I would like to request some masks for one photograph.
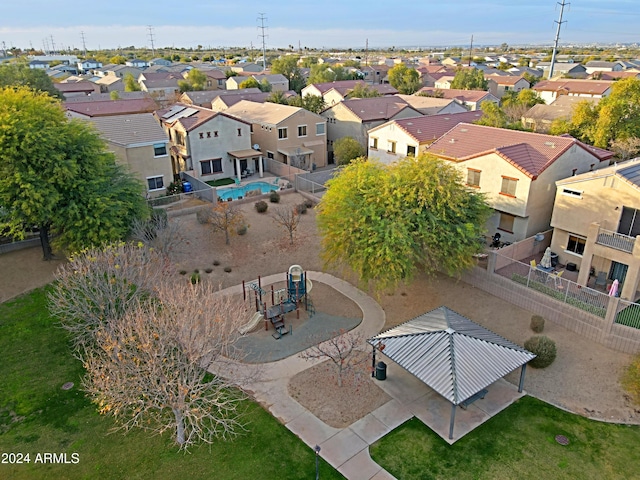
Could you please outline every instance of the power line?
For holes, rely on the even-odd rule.
[[[265,13],[259,13],[258,19],[260,22],[260,26],[258,27],[261,31],[261,34],[257,35],[262,39],[263,61],[263,71],[267,70],[266,69],[266,47],[265,40],[268,35],[265,32],[266,27],[264,23],[267,18],[265,17]]]
[[[565,5],[570,5],[566,3],[565,4],[565,0],[561,0],[563,1],[558,3],[561,7],[559,16],[559,20],[554,23],[557,23],[557,28],[552,55],[548,79],[552,79],[554,69],[554,65],[557,52],[558,44],[560,36],[560,32],[562,24],[567,22],[562,20]]]
[[[86,50],[86,46],[84,33],[82,30],[80,34],[81,35],[83,47],[83,53],[86,58],[87,51]]]
[[[154,38],[153,33],[153,28],[150,24],[147,26],[149,33],[148,35],[150,40],[152,52],[152,56],[155,58]]]

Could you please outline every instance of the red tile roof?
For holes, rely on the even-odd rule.
[[[524,78],[521,76],[514,76],[496,75],[492,75],[487,78],[492,80],[499,85],[514,85],[518,82]]]
[[[388,120],[392,118],[401,111],[407,108],[411,108],[406,102],[394,96],[381,96],[383,97],[363,98],[359,98],[346,100],[330,108],[342,105],[348,109],[364,122],[379,120]],[[416,116],[420,113],[416,111]]]
[[[569,93],[580,94],[597,94],[601,95],[607,91],[613,84],[613,81],[601,80],[584,80],[569,79],[565,80],[544,80],[537,83],[532,89],[536,91],[550,91],[554,92],[561,91],[565,91]]]
[[[311,84],[319,91],[324,94],[333,88],[342,93],[343,89],[352,89],[359,83],[365,83],[360,80],[342,80],[344,81],[339,81],[320,83]]]
[[[128,114],[152,112],[157,109],[157,104],[151,97],[138,99],[126,99],[102,101],[74,102],[65,102],[64,106],[66,110],[91,117],[111,116]]]
[[[98,86],[92,82],[86,81],[78,81],[80,82],[58,83],[53,83],[54,87],[63,93],[82,92],[90,92],[99,91],[99,86]]]
[[[535,179],[573,145],[577,145],[589,152],[601,161],[607,160],[612,157],[612,153],[589,146],[569,136],[553,136],[463,123],[459,123],[427,148],[430,153],[443,158],[456,161],[463,161],[492,153],[496,153],[531,178]]]
[[[459,123],[471,123],[481,118],[483,114],[481,110],[450,114],[442,114],[427,116],[394,120],[393,122],[401,129],[421,143],[433,141],[439,138]],[[377,127],[372,130],[375,130],[382,127]]]
[[[433,87],[424,87],[417,93],[427,92],[431,94],[438,92],[442,92],[442,98],[449,99],[455,99],[466,102],[478,102],[491,93],[487,91],[477,90],[446,89],[437,89]]]

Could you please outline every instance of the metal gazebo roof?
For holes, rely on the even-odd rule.
[[[463,402],[512,371],[536,357],[534,354],[479,325],[446,307],[439,307],[371,338],[367,341],[386,356],[415,376],[456,406]]]

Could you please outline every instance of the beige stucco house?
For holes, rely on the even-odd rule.
[[[373,89],[378,92],[381,96],[398,94],[398,92],[395,88],[387,84],[379,84],[369,85],[363,80],[344,80],[338,81],[312,84],[308,85],[301,90],[301,94],[303,97],[308,95],[321,96],[324,101],[326,106],[329,107],[347,99],[352,91],[357,85],[368,86],[368,88]]]
[[[466,111],[464,108],[462,113],[442,114],[393,120],[369,130],[368,135],[369,140],[367,156],[378,160],[386,164],[392,163],[401,158],[419,155],[425,152],[430,144],[459,123],[471,123],[481,119],[483,111]]]
[[[95,117],[88,119],[96,128],[109,147],[115,154],[120,163],[127,166],[131,172],[145,185],[148,198],[166,194],[166,187],[174,180],[169,152],[169,141],[168,137],[151,113],[142,113],[140,114]]]
[[[574,263],[579,270],[578,284],[586,285],[591,273],[603,276],[609,285],[616,278],[621,283],[620,297],[634,302],[639,298],[638,287],[640,279],[640,188],[640,158],[568,178],[556,182],[557,192],[551,222],[554,230],[550,248],[559,255],[560,264]]]
[[[346,100],[335,105],[320,113],[327,121],[328,146],[331,157],[333,149],[333,142],[344,137],[351,137],[357,140],[366,150],[367,146],[368,131],[377,126],[394,119],[414,117],[420,117],[421,113],[396,96],[381,97]]]
[[[558,96],[563,95],[575,96],[589,98],[601,98],[610,94],[613,83],[613,81],[601,80],[569,79],[563,80],[544,80],[539,82],[532,88],[538,95],[543,100],[548,104],[554,101]]]
[[[251,124],[224,113],[192,105],[176,104],[168,108],[156,111],[156,116],[167,133],[171,144],[170,153],[174,176],[183,171],[196,178],[205,181],[228,177],[240,178],[246,170],[263,173],[262,152],[252,149],[251,132]]]
[[[229,107],[224,113],[248,123],[252,125],[252,144],[259,146],[260,150],[266,154],[267,158],[271,158],[283,163],[311,171],[314,167],[324,167],[327,163],[327,124],[325,119],[321,116],[301,108],[272,103],[259,103],[243,100]]]
[[[554,136],[460,123],[430,145],[426,152],[456,164],[468,186],[486,195],[486,200],[496,212],[487,223],[488,233],[500,232],[504,241],[515,242],[549,229],[555,194],[555,181],[575,175],[605,167],[613,153],[589,146],[569,136]]]
[[[482,102],[489,101],[497,104],[499,103],[499,99],[489,92],[480,90],[443,89],[438,89],[431,87],[424,87],[416,93],[424,95],[447,99],[452,99],[464,106],[469,110],[478,110]]]
[[[502,75],[495,75],[487,77],[489,90],[496,98],[501,98],[509,91],[519,92],[530,87],[530,82],[523,77]]]

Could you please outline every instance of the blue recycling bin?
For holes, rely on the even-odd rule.
[[[183,190],[185,193],[192,192],[193,190],[192,186],[190,182],[183,182]]]

